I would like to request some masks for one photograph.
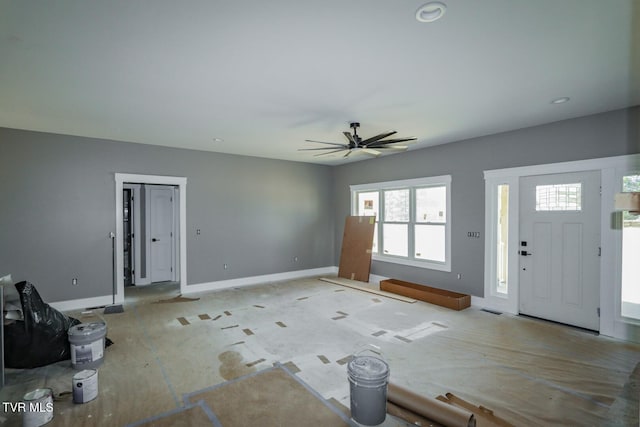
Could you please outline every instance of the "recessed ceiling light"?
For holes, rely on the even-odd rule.
[[[416,19],[420,22],[428,23],[433,22],[441,18],[444,14],[446,10],[446,5],[440,2],[429,2],[419,8],[416,13]]]
[[[570,98],[568,97],[561,97],[559,98],[554,99],[550,102],[553,104],[562,104],[568,102],[569,102]]]
[[[213,142],[220,143],[218,142],[222,142],[225,141],[221,138],[215,137],[214,139],[213,137]]]

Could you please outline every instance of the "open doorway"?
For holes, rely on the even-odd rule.
[[[135,286],[146,286],[154,284],[169,282],[177,282],[179,275],[179,250],[178,245],[180,232],[179,227],[179,190],[178,186],[162,185],[154,185],[143,183],[123,183],[123,243],[124,283],[125,289]]]
[[[116,173],[116,233],[115,240],[116,270],[114,288],[114,298],[116,303],[124,303],[125,287],[129,289],[147,287],[154,284],[154,290],[147,289],[144,293],[181,293],[186,285],[186,205],[185,201],[186,187],[186,178],[161,176],[124,174]]]

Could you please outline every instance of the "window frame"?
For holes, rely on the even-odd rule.
[[[451,217],[451,174],[429,177],[354,185],[350,185],[351,197],[351,215],[358,215],[358,193],[365,192],[378,192],[380,217],[376,218],[377,240],[378,253],[372,253],[372,260],[379,261],[447,272],[451,272],[451,232],[452,228]],[[420,188],[444,186],[446,190],[446,201],[445,230],[445,261],[441,262],[423,259],[415,258],[415,225],[431,224],[423,222],[417,222],[415,213],[416,203],[415,190]],[[384,190],[396,190],[410,188],[410,219],[408,223],[407,235],[408,241],[408,257],[383,254],[383,224],[395,224],[397,222],[384,222]]]

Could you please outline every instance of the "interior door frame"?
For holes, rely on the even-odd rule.
[[[179,216],[179,250],[177,256],[179,256],[179,272],[180,292],[185,293],[187,284],[187,259],[186,240],[187,236],[186,229],[186,194],[187,178],[183,177],[121,173],[115,173],[115,213],[116,269],[115,303],[120,304],[124,303],[124,266],[123,251],[124,247],[123,238],[123,204],[122,197],[124,183],[131,183],[167,185],[178,187]]]
[[[620,259],[621,232],[611,225],[615,215],[613,202],[615,194],[621,190],[621,177],[625,171],[637,170],[640,163],[640,153],[620,156],[536,165],[484,171],[485,185],[485,278],[484,297],[477,300],[479,305],[491,309],[518,315],[518,274],[511,274],[512,267],[517,268],[519,261],[515,255],[509,256],[509,296],[496,295],[492,288],[495,277],[495,257],[493,248],[496,243],[494,221],[497,198],[497,186],[504,183],[509,185],[509,242],[511,254],[517,251],[517,246],[512,246],[512,237],[517,243],[519,235],[519,178],[525,176],[599,170],[601,174],[601,206],[600,225],[601,229],[600,288],[600,334],[612,337],[640,342],[640,325],[620,318]]]

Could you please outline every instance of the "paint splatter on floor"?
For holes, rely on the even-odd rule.
[[[219,370],[220,376],[226,380],[230,380],[256,371],[255,367],[242,363],[243,356],[239,353],[234,351],[227,351],[220,354],[218,357],[221,363]]]

